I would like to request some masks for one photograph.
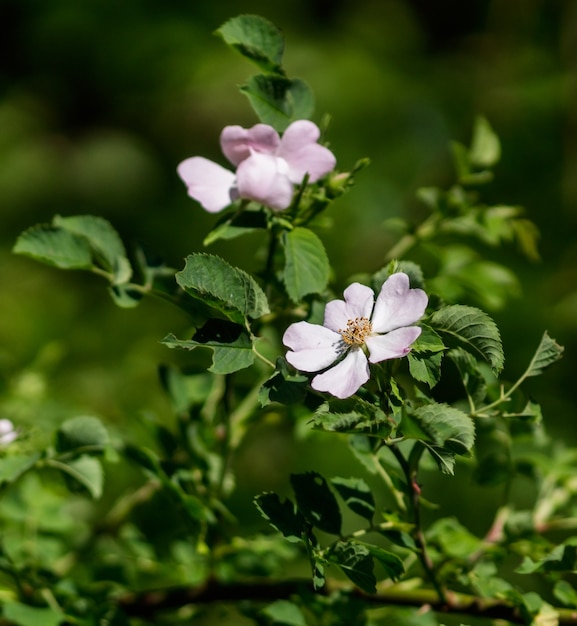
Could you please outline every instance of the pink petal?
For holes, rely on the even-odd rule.
[[[366,338],[365,342],[370,352],[369,361],[372,363],[377,363],[387,359],[400,358],[406,356],[410,351],[411,344],[418,338],[421,333],[421,328],[413,326],[396,329],[386,334],[380,335],[372,335]]]
[[[351,349],[343,360],[336,365],[325,372],[314,377],[311,383],[312,388],[318,391],[327,392],[341,399],[349,397],[355,393],[363,384],[367,382],[370,376],[369,368],[366,356],[361,349]]]
[[[236,197],[236,192],[234,188],[235,175],[218,164],[202,157],[192,157],[180,163],[177,169],[178,174],[188,188],[188,195],[196,200],[209,212],[219,212],[231,203]]]
[[[238,125],[225,127],[222,132],[220,137],[221,149],[230,162],[237,166],[254,152],[269,154],[274,154],[280,143],[280,139],[278,133],[270,126],[263,124],[257,124],[249,129],[245,129]]]
[[[287,361],[297,369],[302,371],[311,372],[319,371],[329,366],[337,360],[342,352],[342,341],[340,335],[322,326],[303,321],[289,325],[283,336],[283,344],[292,350],[286,354]]]
[[[370,318],[374,302],[374,293],[369,287],[356,283],[352,283],[344,292],[345,301],[339,300],[330,301],[325,307],[324,320],[324,325],[332,330],[337,331],[346,327],[348,321],[357,317],[365,317]]]
[[[269,155],[254,153],[239,164],[237,171],[237,187],[240,197],[252,200],[278,210],[286,209],[291,203],[293,195],[293,186],[287,175],[287,166],[285,160]]]
[[[420,319],[424,313],[429,299],[422,289],[410,289],[409,278],[405,273],[397,273],[390,276],[383,285],[376,301],[372,319],[374,333],[384,333],[396,328],[400,328],[414,323]]]
[[[289,175],[292,182],[296,184],[300,183],[306,174],[309,173],[309,182],[315,182],[323,176],[334,169],[337,160],[331,151],[317,143],[320,136],[320,131],[314,123],[307,120],[300,120],[293,123],[286,129],[276,152],[277,156],[284,158],[289,165],[290,169]]]

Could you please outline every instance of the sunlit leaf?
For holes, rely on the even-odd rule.
[[[79,416],[65,421],[59,428],[56,434],[56,449],[60,452],[64,452],[89,449],[93,451],[102,451],[110,442],[108,431],[98,418],[90,416]]]
[[[326,288],[329,278],[330,268],[327,256],[323,244],[316,234],[309,229],[298,227],[290,231],[283,233],[282,241],[285,254],[285,265],[283,275],[283,280],[290,298],[296,303],[300,302],[304,296],[314,293],[320,293]]]
[[[479,168],[486,168],[494,166],[500,159],[501,152],[500,141],[485,117],[478,116],[475,121],[471,146],[469,152],[469,159],[472,165]]]
[[[306,626],[306,622],[303,613],[297,605],[287,600],[277,600],[262,610],[262,613],[269,619],[272,626]]]
[[[13,249],[14,253],[25,255],[45,263],[64,269],[89,269],[93,268],[91,249],[86,239],[62,229],[47,225],[39,225],[26,230],[19,236]]]
[[[527,377],[531,377],[539,375],[548,367],[563,357],[564,348],[561,346],[545,332],[537,349],[531,361],[525,376]]]
[[[502,369],[504,361],[504,355],[499,331],[494,321],[484,312],[474,307],[459,305],[452,305],[441,308],[431,316],[430,323],[442,338],[444,343],[450,347],[461,347],[470,352],[477,358],[481,358],[489,363],[497,373]]]
[[[26,605],[18,602],[5,601],[2,608],[4,618],[20,626],[57,626],[63,622],[65,616],[61,612],[51,608],[45,608]]]

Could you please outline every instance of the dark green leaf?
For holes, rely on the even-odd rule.
[[[247,368],[253,364],[255,356],[251,339],[243,328],[235,324],[233,325],[241,331],[236,338],[228,343],[214,338],[219,331],[215,327],[227,324],[224,320],[209,320],[218,323],[211,326],[211,332],[205,335],[199,330],[191,340],[179,340],[171,334],[164,338],[161,342],[168,347],[187,350],[193,350],[197,348],[209,348],[213,352],[211,365],[208,371],[218,374],[229,374]],[[221,334],[219,338],[225,338]],[[197,337],[203,340],[198,341]]]
[[[56,448],[58,452],[65,452],[88,449],[95,451],[102,451],[110,442],[109,434],[107,430],[98,418],[89,416],[79,416],[66,421],[61,425],[56,434]]]
[[[444,343],[450,347],[462,347],[476,357],[481,358],[489,363],[494,371],[498,372],[503,368],[504,356],[499,330],[493,320],[484,312],[474,307],[459,305],[452,305],[441,308],[433,314],[430,321],[432,325],[442,338]]]
[[[378,561],[384,569],[388,577],[394,580],[398,579],[404,574],[405,570],[403,562],[399,556],[375,545],[363,543],[374,559]]]
[[[268,492],[259,495],[255,499],[255,505],[261,514],[271,525],[285,536],[290,541],[301,541],[308,532],[308,526],[302,514],[297,510],[292,502],[288,499],[281,501],[278,495],[272,492]]]
[[[314,471],[301,474],[292,474],[290,478],[295,495],[298,509],[309,523],[315,527],[326,532],[339,535],[341,531],[341,515],[337,501],[326,480],[319,474]]]
[[[270,312],[266,296],[260,287],[250,275],[243,271],[230,265],[219,257],[205,254],[192,254],[187,257],[184,269],[176,274],[177,283],[190,295],[219,310],[233,321],[242,324],[247,317],[256,318]]]
[[[228,215],[215,226],[204,239],[203,245],[207,246],[219,240],[227,240],[260,230],[266,229],[267,225],[266,216],[263,210],[256,211],[252,210],[244,210],[239,213],[237,211],[233,216]]]
[[[14,247],[13,252],[27,256],[39,261],[64,269],[89,269],[93,268],[91,249],[86,239],[64,230],[47,225],[38,225],[27,230],[19,236]]]
[[[331,479],[331,483],[351,510],[367,520],[371,523],[375,512],[375,503],[373,495],[369,487],[364,480],[356,478],[346,478],[336,477]]]
[[[227,44],[265,71],[283,75],[282,64],[282,57],[284,49],[284,41],[281,33],[276,26],[264,18],[256,15],[242,15],[229,20],[216,31]]]
[[[102,495],[102,491],[104,482],[104,474],[102,466],[99,460],[89,455],[84,454],[73,460],[65,462],[59,462],[57,467],[63,472],[67,479],[73,479],[73,481],[87,490],[94,499],[98,499]],[[74,488],[75,484],[68,481],[69,487]]]
[[[404,436],[408,438],[414,438],[429,443],[457,454],[465,454],[470,451],[474,443],[475,433],[474,423],[470,417],[461,411],[445,404],[430,403],[409,412],[401,426]]]
[[[279,132],[283,132],[293,121],[310,118],[314,109],[314,98],[312,92],[306,83],[298,79],[289,79],[283,76],[275,75],[258,75],[250,78],[245,86],[241,87],[241,91],[247,96],[253,108],[262,122],[271,126]]]
[[[564,348],[561,346],[545,332],[527,370],[526,377],[530,377],[540,375],[546,368],[560,359],[563,354]]]
[[[272,402],[277,402],[287,405],[299,403],[303,400],[306,394],[308,386],[308,378],[300,374],[295,375],[289,374],[288,368],[285,359],[279,358],[276,365],[277,371],[264,383],[259,391],[259,402],[263,407]]]
[[[367,546],[353,541],[349,541],[345,542],[339,541],[330,552],[329,559],[338,564],[346,576],[355,584],[367,593],[376,593],[376,579],[373,572],[374,566],[373,558]]]

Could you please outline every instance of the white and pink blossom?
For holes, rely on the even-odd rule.
[[[358,283],[352,283],[344,292],[344,300],[333,300],[326,304],[323,326],[303,321],[292,324],[284,333],[283,342],[290,350],[286,356],[287,361],[297,369],[306,372],[318,372],[311,381],[312,388],[318,391],[327,392],[339,398],[351,397],[370,377],[369,364],[407,356],[412,344],[421,335],[421,329],[414,325],[423,315],[429,299],[423,290],[410,288],[409,277],[403,273],[395,273],[385,281],[375,302],[373,289]]]
[[[0,421],[0,447],[6,446],[14,441],[18,436],[18,434],[12,422],[8,419],[2,418]]]
[[[336,160],[331,151],[319,144],[320,130],[312,121],[298,120],[289,125],[281,138],[273,127],[263,124],[257,124],[248,130],[239,126],[228,126],[223,129],[220,138],[221,149],[230,162],[237,168],[235,173],[203,157],[191,157],[180,163],[177,169],[179,175],[188,188],[188,195],[199,202],[204,209],[214,213],[222,210],[239,198],[255,201],[276,210],[286,209],[291,204],[295,185],[301,183],[306,175],[312,184],[334,169]]]

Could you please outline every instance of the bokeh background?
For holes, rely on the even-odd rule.
[[[422,219],[425,210],[414,199],[419,186],[449,185],[453,177],[449,140],[469,141],[475,115],[485,114],[502,140],[503,156],[494,181],[484,192],[486,201],[523,206],[541,231],[541,262],[528,262],[513,248],[487,252],[490,258],[514,264],[522,286],[503,309],[490,312],[501,326],[507,357],[506,374],[513,378],[521,373],[545,329],[567,348],[565,359],[534,384],[533,394],[543,405],[549,433],[573,443],[577,440],[575,384],[577,331],[577,4],[574,0],[277,0],[215,1],[179,0],[0,0],[0,412],[39,437],[72,414],[97,414],[124,436],[147,439],[147,420],[170,420],[170,412],[157,381],[157,364],[182,359],[158,343],[169,331],[182,336],[189,323],[182,314],[150,300],[135,310],[116,309],[99,279],[79,273],[56,271],[10,253],[19,232],[53,216],[92,213],[108,218],[126,238],[141,241],[177,269],[186,255],[198,249],[214,220],[189,199],[174,170],[181,159],[197,154],[222,161],[217,138],[224,124],[252,125],[257,119],[237,87],[256,71],[212,34],[225,20],[241,13],[258,13],[281,27],[288,43],[284,62],[290,76],[306,79],[317,95],[316,122],[331,114],[328,137],[341,169],[350,168],[360,157],[369,157],[372,165],[359,176],[358,185],[334,207],[335,230],[323,236],[335,269],[335,286],[342,285],[351,274],[379,269],[392,241],[383,223],[394,216]],[[294,448],[285,425],[262,431],[267,443],[255,454],[249,441],[238,462],[245,506],[253,493],[286,483],[286,469],[316,467],[320,458],[339,474],[339,455],[308,440]],[[211,250],[250,270],[255,265],[254,246],[243,240]]]

